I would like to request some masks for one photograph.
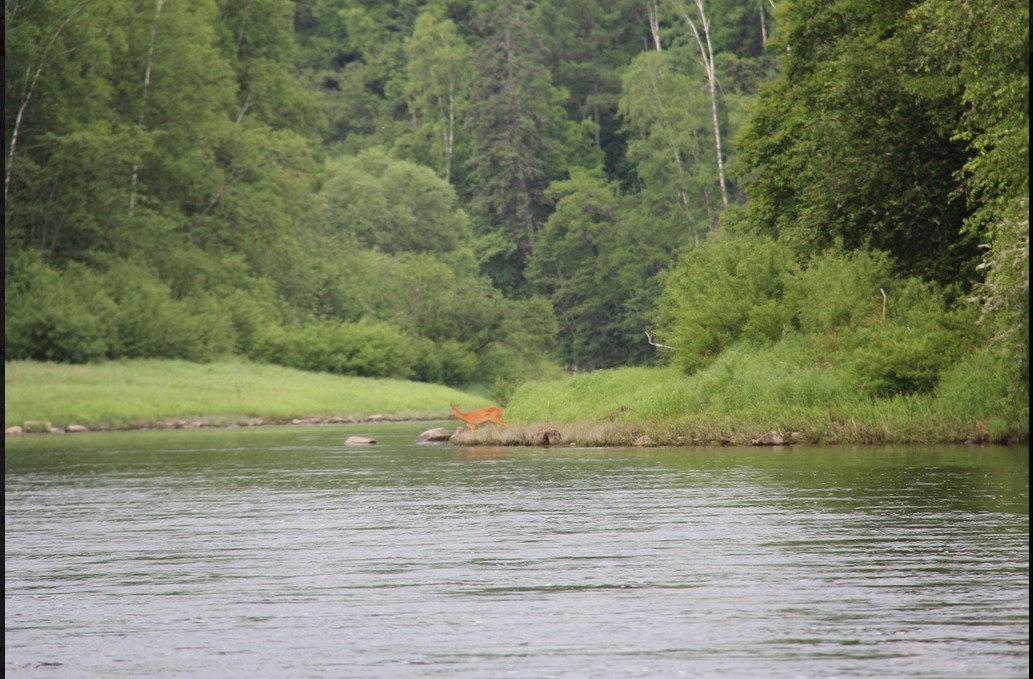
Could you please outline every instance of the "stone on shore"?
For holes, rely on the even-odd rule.
[[[757,446],[779,446],[786,445],[786,441],[781,435],[776,432],[772,431],[752,440],[752,445]]]

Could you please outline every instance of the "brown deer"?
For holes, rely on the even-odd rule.
[[[473,435],[476,430],[476,426],[483,423],[489,423],[495,425],[509,426],[502,418],[502,410],[496,406],[491,406],[465,412],[460,411],[457,404],[451,404],[451,411],[452,415],[466,423],[470,428]]]

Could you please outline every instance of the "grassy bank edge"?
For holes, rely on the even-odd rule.
[[[217,427],[286,424],[342,423],[364,421],[434,420],[447,418],[451,401],[472,408],[488,403],[480,396],[443,386],[402,380],[336,376],[239,361],[198,364],[180,361],[140,360],[79,365],[19,361],[5,363],[5,433],[15,426],[25,431],[63,431]]]
[[[970,377],[948,380],[937,394],[873,399],[803,370],[750,370],[757,356],[732,355],[728,362],[689,377],[672,368],[628,368],[599,371],[565,379],[526,383],[514,392],[506,409],[507,429],[481,425],[475,436],[464,430],[453,439],[459,445],[676,446],[768,445],[781,440],[785,444],[1028,443],[1028,409],[1004,407],[999,385],[974,383]],[[438,385],[317,374],[243,362],[193,364],[175,361],[126,361],[84,366],[21,362],[5,363],[5,426],[21,423],[24,430],[70,429],[109,430],[253,426],[269,424],[321,424],[380,421],[445,420],[450,401],[469,408],[487,404],[484,398]]]
[[[854,383],[846,371],[808,363],[778,347],[768,349],[742,348],[728,351],[706,369],[688,375],[673,367],[613,369],[523,385],[513,394],[505,414],[511,422],[544,424],[508,430],[493,438],[499,444],[535,443],[543,439],[577,445],[754,445],[774,442],[820,444],[1028,443],[1028,397],[994,369],[991,355],[975,355],[942,376],[934,392],[876,397]]]

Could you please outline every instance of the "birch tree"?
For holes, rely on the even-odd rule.
[[[408,80],[406,90],[417,125],[432,128],[440,142],[444,179],[452,184],[453,166],[455,156],[457,123],[461,105],[472,74],[472,51],[460,35],[455,24],[432,8],[427,8],[418,17],[411,37],[406,44]]]
[[[142,130],[147,107],[147,100],[151,89],[153,72],[155,46],[159,21],[164,4],[164,0],[156,0],[155,12],[151,28],[150,43],[145,65],[142,92],[140,99],[138,125]],[[129,215],[132,216],[136,201],[136,193],[139,176],[139,157],[135,157],[133,162],[131,178],[129,205]]]
[[[18,97],[18,108],[11,129],[6,162],[3,199],[6,207],[9,198],[11,179],[17,150],[18,140],[26,110],[31,101],[37,85],[47,63],[48,55],[58,41],[69,22],[73,20],[83,7],[83,2],[76,2],[45,41],[45,46],[36,60],[27,64],[24,78],[22,82],[22,91]],[[11,14],[6,18],[18,21],[20,17],[16,5],[10,8]]]
[[[674,204],[678,222],[688,226],[692,241],[698,243],[716,220],[719,209],[713,197],[715,179],[706,146],[706,101],[689,76],[672,68],[670,55],[665,52],[646,52],[638,56],[624,74],[624,92],[620,104],[620,111],[628,131],[634,135],[628,145],[628,157],[635,165],[643,187],[644,200],[655,205],[662,203]],[[676,216],[668,207],[671,219]]]
[[[707,18],[703,0],[692,0],[696,15],[695,20],[680,3],[675,3],[677,11],[691,31],[700,53],[700,62],[704,68],[707,78],[711,110],[711,116],[716,154],[716,163],[722,202],[724,206],[728,206],[728,199],[725,176],[718,111],[717,80],[713,48],[711,40],[710,24]]]

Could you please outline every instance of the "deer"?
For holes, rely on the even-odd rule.
[[[502,410],[496,406],[491,406],[469,411],[465,413],[458,409],[458,404],[451,404],[451,414],[466,423],[471,428],[471,434],[475,434],[476,426],[480,424],[487,423],[494,425],[508,426],[508,423],[502,420]]]

